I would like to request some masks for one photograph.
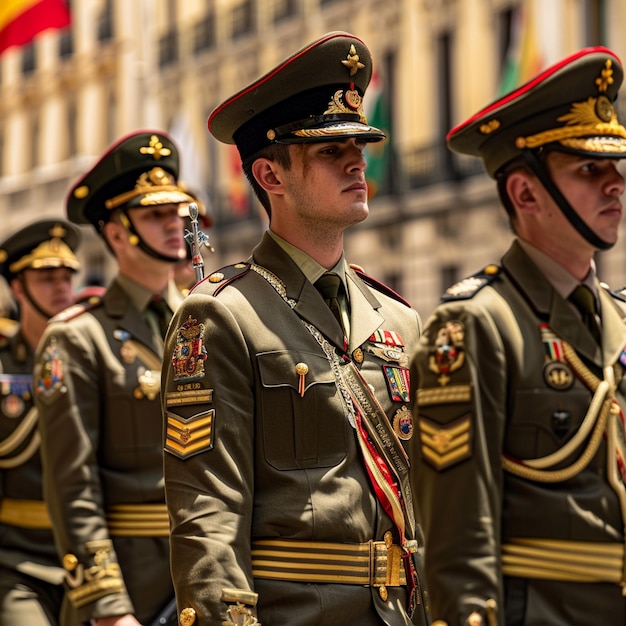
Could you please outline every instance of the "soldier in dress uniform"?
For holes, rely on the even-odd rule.
[[[80,231],[76,226],[62,219],[47,219],[28,224],[0,244],[0,273],[7,282],[19,306],[19,320],[5,320],[14,323],[13,327],[3,324],[0,339],[0,624],[15,626],[58,626],[63,594],[63,572],[55,550],[51,524],[42,495],[42,474],[37,427],[37,412],[33,405],[32,374],[35,349],[45,329],[48,319],[73,304],[72,279],[79,266],[75,253],[80,241]]]
[[[416,430],[413,470],[426,538],[425,565],[434,624],[456,626],[626,624],[625,526],[626,514],[624,425],[626,348],[625,305],[596,278],[594,255],[615,245],[621,220],[624,182],[616,161],[626,155],[626,130],[618,120],[615,104],[623,74],[621,62],[612,51],[600,47],[580,50],[482,110],[449,132],[447,139],[452,151],[481,157],[489,175],[496,180],[501,201],[509,216],[515,238],[499,265],[494,264],[448,289],[428,322],[411,365],[412,380],[418,386],[413,413]]]
[[[368,46],[350,33],[332,32],[311,43],[216,108],[209,118],[209,130],[219,141],[236,144],[249,179],[270,216],[270,226],[248,260],[215,271],[193,288],[171,322],[164,357],[165,470],[167,502],[171,523],[171,559],[181,625],[190,626],[254,625],[399,626],[427,623],[421,567],[422,536],[415,519],[405,446],[411,435],[407,362],[420,333],[420,316],[395,293],[345,262],[342,233],[368,216],[364,150],[369,142],[383,140],[383,133],[366,122],[362,100],[373,69]]]
[[[35,364],[35,403],[39,410],[46,497],[65,574],[66,598],[63,625],[125,626],[158,624],[161,609],[174,597],[169,569],[168,520],[165,506],[162,467],[162,424],[159,399],[162,340],[169,317],[183,299],[172,281],[173,266],[187,254],[180,208],[193,200],[178,187],[179,153],[167,134],[151,130],[133,132],[110,147],[99,160],[69,191],[66,211],[71,222],[92,224],[115,256],[120,270],[102,298],[77,304],[50,322],[40,344]]]

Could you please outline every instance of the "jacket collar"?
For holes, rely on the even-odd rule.
[[[333,315],[314,286],[305,276],[293,260],[270,235],[266,234],[252,252],[251,261],[262,266],[279,277],[285,285],[287,297],[295,301],[295,312],[303,319],[314,326],[333,344],[341,350],[344,349],[344,339]],[[362,344],[383,323],[383,317],[375,310],[381,306],[379,302],[353,271],[349,267],[346,271],[351,310],[350,321],[351,329],[350,348],[352,349]]]
[[[596,279],[596,285],[598,290],[602,315],[602,351],[570,305],[553,287],[523,250],[516,240],[502,259],[502,264],[509,277],[513,281],[540,318],[550,326],[552,330],[587,358],[599,365],[605,366],[615,362],[626,344],[626,326],[618,309],[611,297]]]

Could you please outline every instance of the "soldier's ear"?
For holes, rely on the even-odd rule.
[[[24,293],[24,286],[21,277],[15,276],[10,282],[10,287],[13,294],[16,298],[20,296]]]
[[[253,175],[260,186],[269,194],[276,194],[281,195],[285,192],[281,180],[282,176],[282,171],[277,162],[264,158],[258,158],[253,162],[251,170]]]
[[[105,224],[103,228],[103,232],[104,236],[111,246],[121,242],[125,234],[123,227],[119,224],[112,220]]]
[[[536,213],[539,207],[537,200],[537,187],[538,181],[530,173],[522,169],[512,171],[508,176],[506,183],[506,191],[517,210],[524,213]]]

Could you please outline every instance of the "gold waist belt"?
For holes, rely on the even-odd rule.
[[[51,529],[52,527],[45,502],[34,500],[27,500],[7,498],[3,498],[0,502],[0,523],[6,524],[23,528],[34,529]]]
[[[300,541],[296,540],[258,540],[252,542],[252,564],[253,576],[257,578],[310,583],[337,583],[358,585],[383,586],[406,586],[406,579],[401,548],[393,544],[388,548],[386,543],[382,541],[354,544]]]
[[[165,537],[169,535],[169,519],[165,504],[121,504],[109,506],[106,516],[110,536],[143,537]]]
[[[624,574],[624,545],[616,543],[586,542],[559,540],[526,538],[510,540],[502,546],[502,570],[505,575],[516,577],[554,580],[572,582],[607,582],[621,584]]]

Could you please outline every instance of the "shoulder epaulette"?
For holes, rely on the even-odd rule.
[[[190,289],[189,294],[193,294],[200,284],[205,289],[212,290],[212,295],[216,295],[225,287],[232,282],[248,273],[251,267],[249,263],[240,262],[235,264],[226,266],[212,273],[200,281]]]
[[[100,306],[103,301],[101,298],[96,300],[92,298],[88,301],[77,303],[65,309],[53,317],[52,317],[50,321],[61,321],[65,322],[75,318],[84,313]]]
[[[492,283],[501,273],[501,268],[493,264],[489,264],[484,269],[471,276],[466,278],[449,287],[441,297],[441,301],[445,302],[457,300],[470,299],[485,286]]]
[[[349,264],[350,268],[354,270],[357,275],[369,286],[378,291],[400,302],[410,308],[410,303],[388,286],[369,275],[364,272],[363,268],[354,264]]]
[[[623,302],[626,302],[626,287],[617,290],[613,290],[609,288],[609,286],[605,283],[600,283],[601,287],[605,289],[608,293],[610,295],[614,298]]]
[[[0,317],[0,338],[9,339],[15,335],[19,327],[19,322],[10,318]]]

